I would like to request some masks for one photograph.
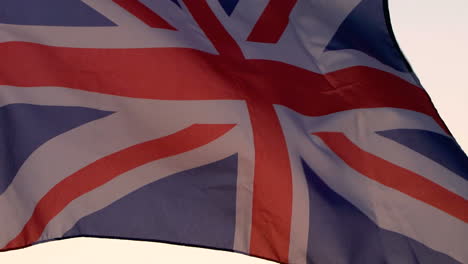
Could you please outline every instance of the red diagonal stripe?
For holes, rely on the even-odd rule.
[[[326,144],[333,151],[351,167],[367,177],[380,183],[421,201],[441,210],[465,222],[468,222],[468,202],[462,197],[455,194],[425,178],[407,169],[398,166],[363,150],[356,145],[346,137],[343,133],[335,132],[321,132],[312,134],[320,137]]]
[[[70,203],[75,199],[105,184],[121,174],[150,162],[176,155],[192,150],[207,144],[220,137],[232,129],[235,125],[231,124],[219,125],[215,125],[195,124],[174,134],[139,144],[125,149],[105,157],[81,169],[63,180],[53,187],[37,204],[30,219],[25,225],[20,233],[1,250],[5,250],[22,247],[36,242],[40,237],[47,224],[65,208]]]
[[[286,28],[289,23],[289,16],[297,1],[298,0],[270,0],[259,20],[254,27],[249,36],[247,40],[255,42],[272,43],[278,42]]]
[[[155,28],[162,28],[172,30],[177,30],[162,18],[146,6],[137,0],[112,0],[117,4],[142,21],[149,26]]]
[[[190,0],[185,2],[185,4],[196,21],[217,50],[222,56],[228,56],[239,60],[244,58],[243,54],[239,46],[232,36],[227,32],[225,28],[218,19],[206,2],[206,0]]]

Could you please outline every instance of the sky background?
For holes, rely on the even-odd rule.
[[[441,116],[465,152],[468,150],[468,10],[468,0],[451,0],[447,1],[433,0],[389,0],[393,27],[401,48],[428,92]],[[114,264],[133,263],[170,263],[179,264],[183,263],[224,264],[265,264],[270,262],[237,254],[210,250],[144,242],[133,242],[116,240],[92,239],[77,238],[58,242],[45,243],[25,249],[8,252],[0,253],[0,263],[29,264],[57,264],[110,263]]]

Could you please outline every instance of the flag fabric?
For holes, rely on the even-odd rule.
[[[5,251],[52,240],[82,236],[158,241],[233,251],[285,263],[468,263],[468,159],[452,137],[397,46],[389,23],[387,1],[378,0],[1,0],[0,9],[0,250]]]

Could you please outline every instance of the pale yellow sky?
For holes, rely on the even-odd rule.
[[[441,1],[437,0],[390,0],[391,13],[395,31],[401,47],[430,95],[440,114],[462,147],[468,150],[468,51],[468,0]],[[25,264],[33,263],[38,264],[57,264],[110,263],[114,264],[133,263],[198,263],[209,264],[222,263],[231,264],[246,263],[250,264],[273,263],[237,254],[201,249],[167,245],[156,243],[92,239],[84,239],[80,238],[38,245],[26,249],[0,253],[0,263]]]
[[[461,146],[468,152],[468,85],[467,81],[468,75],[468,1],[462,0],[439,1],[435,0],[389,0],[392,14],[394,29],[401,47],[432,99],[441,116]]]

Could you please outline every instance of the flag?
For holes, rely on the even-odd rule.
[[[10,250],[52,240],[83,236],[157,241],[233,251],[287,263],[468,263],[466,246],[468,235],[468,160],[451,135],[401,53],[391,31],[385,0],[66,0],[3,0],[0,4],[0,189],[0,250]]]

